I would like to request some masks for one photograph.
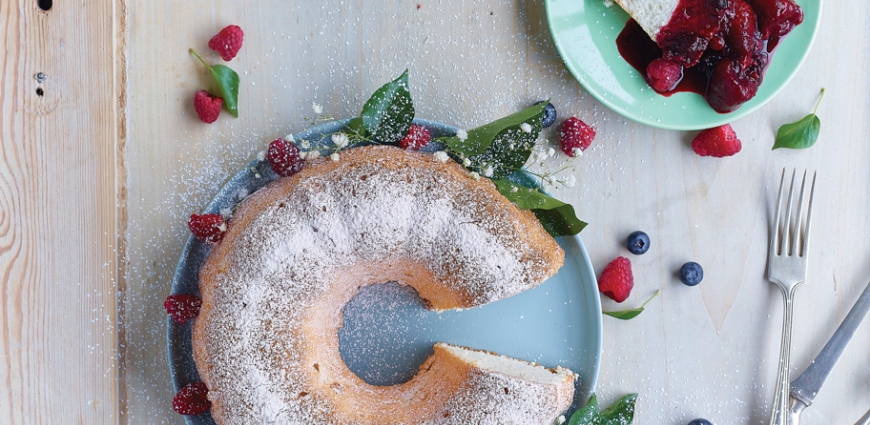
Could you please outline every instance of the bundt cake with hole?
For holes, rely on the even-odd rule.
[[[388,146],[368,146],[343,151],[338,161],[323,159],[310,162],[300,173],[276,180],[244,201],[235,212],[223,241],[213,248],[200,271],[199,282],[203,303],[193,329],[193,349],[197,370],[208,387],[212,416],[218,424],[484,424],[551,425],[572,402],[576,375],[565,368],[550,369],[498,355],[440,343],[411,380],[394,386],[371,386],[350,371],[339,355],[338,330],[342,324],[342,310],[362,286],[393,281],[414,287],[429,308],[436,310],[474,307],[515,295],[541,283],[562,267],[564,253],[531,212],[521,210],[501,195],[489,179],[476,180],[454,161],[439,162],[432,154],[409,152]]]

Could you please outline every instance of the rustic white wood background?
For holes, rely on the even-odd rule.
[[[700,158],[688,146],[695,133],[660,130],[636,124],[610,111],[587,94],[562,64],[548,31],[543,1],[279,1],[95,2],[76,3],[57,0],[47,13],[30,0],[0,0],[0,137],[0,339],[1,423],[183,423],[169,406],[173,395],[166,361],[164,297],[186,236],[185,219],[205,205],[227,178],[275,138],[304,129],[314,101],[338,118],[355,116],[374,89],[408,68],[417,116],[470,128],[550,97],[562,117],[574,115],[595,126],[599,135],[584,157],[569,163],[560,155],[543,166],[552,170],[569,164],[578,186],[554,189],[591,225],[581,234],[597,271],[618,254],[631,257],[637,286],[626,306],[636,306],[657,289],[663,292],[640,317],[627,323],[604,317],[604,346],[597,392],[605,405],[627,392],[639,392],[636,425],[679,425],[701,416],[717,424],[767,424],[779,345],[781,308],[778,291],[765,279],[767,237],[779,175],[784,167],[819,171],[809,283],[797,292],[792,370],[802,372],[829,337],[870,277],[870,3],[826,4],[818,37],[804,66],[774,101],[733,125],[745,146],[737,156],[725,159]],[[200,124],[190,104],[194,92],[209,85],[208,75],[187,49],[193,47],[214,63],[219,59],[205,46],[210,35],[231,22],[245,29],[245,45],[231,65],[242,77],[239,119],[224,113],[214,125]],[[805,424],[851,424],[870,407],[870,325],[864,324],[804,419]],[[805,151],[770,150],[776,128],[811,111],[821,87],[828,90],[819,110],[823,128],[817,145]],[[674,276],[680,264],[691,259],[704,265],[706,279],[697,288],[684,287]],[[645,256],[632,256],[621,246],[626,235],[637,228],[650,234],[653,246]],[[49,76],[40,86],[33,76],[40,71]]]

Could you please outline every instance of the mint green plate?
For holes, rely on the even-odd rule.
[[[764,80],[755,97],[733,112],[725,114],[716,113],[699,94],[683,92],[667,97],[658,94],[646,84],[642,76],[621,57],[616,46],[616,39],[629,17],[617,4],[606,8],[601,0],[545,0],[549,27],[556,46],[568,69],[590,94],[616,112],[632,120],[655,127],[677,130],[695,130],[709,128],[732,122],[756,110],[775,96],[795,74],[808,54],[820,23],[823,0],[796,0],[804,12],[804,20],[780,44],[775,51]]]

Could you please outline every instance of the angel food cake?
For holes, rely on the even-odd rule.
[[[223,240],[215,246],[199,273],[202,308],[193,328],[193,351],[198,372],[208,388],[212,417],[222,425],[265,423],[290,424],[551,424],[572,404],[576,374],[564,368],[551,369],[490,353],[439,343],[413,379],[391,387],[370,385],[350,371],[339,355],[338,336],[343,308],[363,285],[393,281],[414,287],[430,308],[440,310],[478,306],[517,294],[543,282],[562,266],[564,253],[531,212],[521,210],[502,196],[488,179],[473,179],[465,169],[452,161],[439,161],[430,154],[410,152],[387,146],[368,146],[343,151],[339,161],[314,160],[292,177],[280,178],[244,201],[234,214]]]
[[[791,0],[614,0],[632,17],[616,41],[621,55],[644,76],[649,85],[660,93],[669,94],[676,90],[687,72],[693,72],[696,78],[706,80],[693,87],[689,83],[684,90],[696,91],[703,95],[713,109],[721,113],[731,112],[753,97],[761,83],[772,52],[778,42],[803,20],[803,11]]]

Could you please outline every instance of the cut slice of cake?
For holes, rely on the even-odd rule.
[[[660,29],[666,25],[670,21],[672,16],[679,6],[680,0],[662,0],[658,1],[640,0],[615,0],[616,3],[630,15],[654,41]]]
[[[461,384],[433,423],[441,423],[449,414],[451,424],[492,423],[517,425],[546,424],[555,423],[560,415],[569,408],[573,400],[576,374],[565,368],[549,369],[533,363],[496,354],[443,343],[436,343],[433,358],[450,365],[453,372],[465,376]],[[461,408],[468,400],[475,400],[475,406]],[[515,410],[504,406],[525,406]]]

